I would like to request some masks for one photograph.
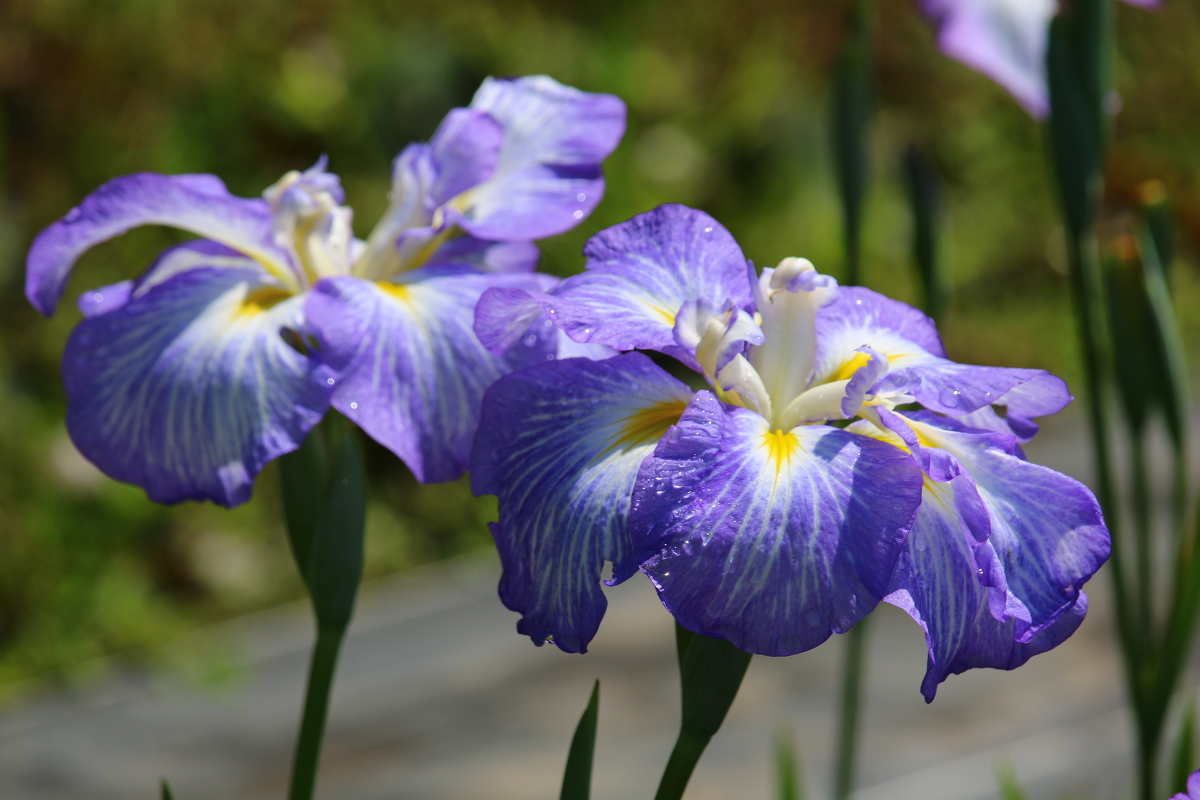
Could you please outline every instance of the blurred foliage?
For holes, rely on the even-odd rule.
[[[216,173],[238,194],[256,195],[283,173],[328,154],[365,234],[385,205],[390,159],[409,141],[427,139],[447,109],[467,103],[483,76],[544,73],[585,90],[615,92],[629,103],[629,133],[607,165],[608,193],[597,212],[576,230],[544,243],[543,268],[564,276],[581,269],[580,246],[593,232],[668,200],[703,207],[727,225],[758,265],[801,254],[837,275],[840,227],[827,132],[829,74],[846,32],[847,2],[763,0],[455,0],[287,0],[5,0],[0,9],[0,407],[0,695],[26,680],[71,680],[113,652],[154,660],[159,644],[183,627],[300,595],[281,528],[274,468],[263,473],[253,502],[231,512],[191,503],[165,509],[100,475],[75,452],[66,436],[59,364],[64,342],[80,316],[69,303],[49,322],[38,317],[22,298],[23,254],[33,236],[107,178],[139,170]],[[1041,130],[998,87],[939,54],[910,0],[879,0],[876,20],[878,105],[871,145],[876,178],[866,205],[864,283],[904,300],[916,301],[901,166],[902,152],[916,143],[942,174],[947,225],[942,255],[952,287],[944,327],[949,352],[960,361],[1050,368],[1073,381],[1075,358],[1054,199],[1045,173]],[[1159,13],[1119,8],[1121,110],[1110,155],[1107,225],[1119,233],[1145,179],[1163,180],[1182,230],[1173,293],[1190,342],[1197,332],[1200,282],[1192,261],[1200,238],[1200,154],[1192,122],[1200,117],[1200,5],[1169,0]],[[396,458],[375,446],[370,453],[372,500],[368,519],[367,572],[375,575],[487,545],[491,502],[472,499],[466,482],[419,488]],[[136,274],[176,233],[144,228],[97,248],[81,261],[70,296]]]

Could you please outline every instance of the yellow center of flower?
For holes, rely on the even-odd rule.
[[[777,473],[787,464],[799,448],[799,440],[794,432],[786,432],[779,430],[772,430],[763,434],[763,445],[767,450],[767,457],[774,466]]]

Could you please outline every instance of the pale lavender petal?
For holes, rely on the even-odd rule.
[[[862,287],[844,286],[839,289],[835,300],[824,306],[817,312],[818,350],[817,376],[821,376],[834,372],[848,353],[865,344],[881,349],[864,338],[864,333],[887,334],[922,354],[944,358],[945,353],[934,322],[924,313],[909,305]]]
[[[132,294],[135,282],[131,280],[126,280],[117,283],[87,291],[78,298],[77,305],[82,314],[88,318],[103,314],[125,305],[129,300]]]
[[[584,652],[599,625],[607,604],[600,586],[603,561],[613,562],[613,584],[636,573],[627,521],[631,492],[641,462],[653,451],[658,437],[684,410],[692,392],[640,353],[629,353],[605,361],[565,360],[523,370],[499,379],[485,394],[482,417],[472,456],[472,487],[477,494],[496,494],[499,499],[499,521],[491,526],[504,568],[499,594],[507,607],[523,615],[517,630],[540,644],[549,639],[566,652]]]
[[[69,403],[67,425],[78,450],[112,477],[144,487],[152,500],[165,503],[207,499],[228,507],[247,500],[256,475],[269,460],[296,448],[325,412],[335,379],[329,369],[291,349],[280,337],[280,328],[302,325],[302,297],[289,297],[258,270],[196,268],[173,276],[112,311],[82,321],[70,338],[64,355],[63,371]]]
[[[921,0],[921,9],[938,29],[938,45],[945,54],[990,77],[1002,86],[1035,117],[1043,118],[1050,112],[1045,63],[1050,21],[1058,10],[1057,0]]]
[[[43,231],[34,242],[27,258],[26,297],[45,316],[53,313],[75,261],[91,247],[141,225],[155,224],[180,228],[220,242],[260,262],[279,279],[290,280],[292,273],[287,256],[273,244],[271,212],[263,200],[238,198],[227,193],[218,179],[212,176],[170,176],[153,173],[139,173],[114,179],[104,184],[64,217]]]
[[[613,95],[586,93],[563,85],[544,75],[511,79],[487,79],[472,100],[471,109],[489,114],[503,126],[504,140],[493,176],[454,199],[445,209],[463,229],[480,238],[494,240],[530,240],[555,235],[573,227],[597,205],[605,188],[600,164],[615,149],[625,129],[625,104]]]
[[[657,586],[664,604],[684,627],[705,635],[727,639],[746,652],[783,656],[812,649],[836,632],[844,632],[873,609],[882,597],[920,502],[922,475],[908,454],[891,445],[829,426],[803,425],[786,434],[770,431],[767,420],[745,409],[721,405],[710,392],[699,392],[684,416],[644,463],[634,492],[630,521],[637,559]]]
[[[505,136],[504,128],[488,112],[458,107],[448,113],[430,141],[438,177],[430,190],[430,198],[435,205],[442,205],[466,190],[489,179],[495,171]]]
[[[535,276],[448,273],[426,270],[407,274],[408,283],[373,282],[347,276],[322,280],[314,288],[306,309],[309,323],[317,338],[322,360],[339,373],[340,383],[332,404],[376,440],[400,456],[422,483],[455,479],[466,469],[483,392],[500,374],[554,357],[557,342],[552,328],[532,332],[503,356],[487,351],[472,330],[475,306],[482,292],[492,286],[537,285]]]

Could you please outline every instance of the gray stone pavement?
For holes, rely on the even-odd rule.
[[[532,645],[513,631],[516,618],[496,600],[497,564],[479,556],[429,568],[365,587],[336,683],[317,797],[341,800],[530,800],[555,798],[569,738],[595,678],[602,683],[594,797],[600,800],[650,798],[672,743],[679,716],[671,621],[641,575],[609,591],[610,611],[588,655],[574,656]],[[178,800],[254,800],[283,797],[311,635],[305,608],[294,605],[234,621],[204,635],[235,648],[245,666],[241,679],[218,692],[163,675],[116,673],[76,693],[32,697],[0,713],[0,797],[4,800],[135,800],[157,798],[157,779],[168,777]],[[1072,796],[1115,798],[1127,795],[1129,736],[1120,673],[1109,631],[1106,582],[1102,576],[1091,584],[1092,615],[1072,640],[1012,673],[979,670],[949,679],[931,706],[917,692],[925,661],[922,633],[904,614],[883,605],[872,619],[859,800],[972,800],[996,797],[995,766],[1008,759],[1034,799]],[[812,799],[827,796],[841,640],[837,638],[809,653],[785,659],[755,658],[727,721],[701,762],[687,796],[691,800],[759,799],[772,797],[772,741],[780,726],[793,730]],[[1068,418],[1045,432],[1030,458],[1082,476],[1087,458],[1077,421]]]

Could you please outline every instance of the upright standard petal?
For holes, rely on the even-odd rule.
[[[302,325],[302,298],[291,297],[259,270],[199,267],[173,276],[116,309],[84,320],[73,332],[64,354],[63,371],[69,403],[67,425],[78,450],[112,477],[144,487],[152,500],[165,503],[207,499],[229,507],[249,499],[254,478],[268,461],[297,447],[326,410],[334,379],[329,370],[285,345],[279,329]]]
[[[26,296],[42,314],[52,315],[76,259],[93,246],[141,225],[154,224],[175,227],[212,239],[255,259],[278,279],[294,287],[295,276],[286,255],[273,244],[271,210],[263,200],[238,198],[229,194],[217,177],[205,175],[166,175],[141,173],[117,178],[105,183],[59,221],[44,230],[35,240],[27,257]]]
[[[727,301],[746,309],[752,302],[746,259],[728,231],[703,211],[669,203],[598,233],[585,246],[586,272],[563,280],[549,295],[531,295],[515,305],[525,308],[536,302],[574,341],[610,346],[618,350],[651,349],[671,355],[698,369],[692,347],[680,346],[675,334],[676,316],[685,303],[704,299],[719,308]]]
[[[658,588],[664,604],[684,627],[705,635],[727,639],[744,651],[768,655],[788,655],[814,648],[835,632],[844,632],[873,609],[883,595],[920,503],[922,475],[908,454],[890,445],[828,426],[801,426],[789,432],[773,431],[762,417],[745,409],[721,405],[710,392],[701,392],[643,465],[634,493],[630,522],[637,558]]]
[[[487,392],[472,458],[472,482],[476,494],[497,494],[501,519],[491,527],[505,569],[499,595],[507,607],[523,615],[517,630],[540,644],[549,639],[566,652],[583,652],[598,628],[607,604],[599,582],[604,561],[613,562],[613,584],[635,573],[627,521],[631,493],[639,467],[664,431],[680,417],[692,392],[640,353],[628,353],[603,361],[569,359],[523,370],[501,378]]]
[[[317,338],[323,362],[336,371],[341,379],[332,404],[376,440],[400,456],[422,483],[456,479],[466,468],[484,390],[499,376],[521,366],[553,358],[557,344],[555,337],[535,331],[518,343],[508,355],[496,355],[485,349],[473,331],[474,308],[482,292],[491,286],[534,286],[534,276],[427,270],[406,273],[407,283],[373,282],[347,276],[322,280],[315,286],[307,305],[308,321]]]
[[[533,240],[557,234],[574,227],[600,201],[605,187],[600,164],[616,147],[625,129],[625,104],[614,95],[586,93],[561,84],[546,76],[533,76],[514,79],[486,79],[471,102],[471,110],[487,113],[503,127],[504,139],[493,175],[454,198],[446,208],[460,227],[478,238],[494,240]]]

